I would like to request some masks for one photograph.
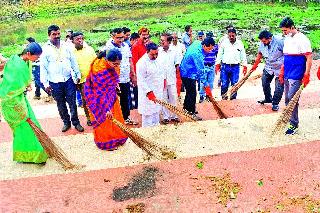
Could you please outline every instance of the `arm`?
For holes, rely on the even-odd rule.
[[[134,87],[135,86],[137,85],[137,77],[135,72],[134,71],[134,67],[133,63],[132,58],[129,58],[130,66],[130,79]]]
[[[78,84],[81,78],[81,75],[78,64],[74,55],[71,51],[69,51],[70,57],[70,61],[72,70],[71,74],[75,84]]]
[[[201,77],[205,68],[204,63],[204,56],[200,53],[197,54],[194,54],[193,56],[193,60],[196,67],[197,73],[197,79],[199,79],[200,75]]]
[[[262,57],[262,54],[263,53],[259,52],[256,57],[255,61],[251,69],[251,71],[255,71],[256,70],[258,66],[261,61]]]
[[[43,53],[40,58],[40,80],[43,84],[46,90],[49,88],[48,72],[48,68],[49,62],[47,56]]]
[[[246,53],[244,47],[244,46],[241,41],[240,54],[240,59],[242,66],[246,67],[247,66],[247,62]]]
[[[153,91],[149,88],[148,84],[153,82],[146,82],[147,70],[147,68],[145,64],[140,62],[143,62],[141,61],[137,63],[136,69],[137,81],[139,85],[139,91],[144,92],[146,96],[147,93]]]

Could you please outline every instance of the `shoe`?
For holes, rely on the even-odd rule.
[[[75,126],[75,129],[80,132],[83,132],[84,130],[84,128],[79,124]]]
[[[69,125],[67,125],[65,124],[62,129],[61,131],[64,132],[68,131],[71,127],[70,123]]]
[[[204,98],[205,97],[201,96],[199,102],[200,103],[204,102]]]
[[[278,111],[279,109],[279,105],[272,105],[272,111]]]
[[[132,120],[129,118],[125,120],[125,124],[128,125],[138,125],[138,122],[136,122]]]
[[[167,119],[163,119],[162,123],[165,124],[169,124],[169,120]]]
[[[294,135],[297,131],[298,127],[297,127],[293,125],[291,123],[285,133],[287,135]]]
[[[92,126],[92,124],[90,120],[87,121],[87,126]]]
[[[192,115],[193,117],[196,121],[200,121],[203,120],[201,117],[195,114]]]
[[[174,118],[170,120],[173,122],[178,123],[180,122],[180,119],[178,118]]]
[[[267,100],[263,99],[265,100],[260,100],[256,102],[262,105],[264,105],[266,103],[271,103],[273,102],[270,100],[271,101]]]
[[[53,97],[52,96],[48,96],[45,98],[45,102],[53,102]]]
[[[33,99],[36,100],[40,100],[42,98],[39,96],[34,96]]]

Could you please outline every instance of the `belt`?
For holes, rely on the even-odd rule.
[[[212,63],[204,63],[205,66],[211,67],[215,64]]]
[[[234,66],[238,66],[240,64],[227,64],[223,63],[223,65],[233,67]]]

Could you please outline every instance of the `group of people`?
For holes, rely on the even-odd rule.
[[[51,24],[48,28],[48,40],[42,47],[32,40],[20,55],[15,55],[7,60],[1,56],[0,68],[4,68],[0,83],[0,96],[3,115],[14,133],[14,161],[41,163],[45,162],[47,157],[32,130],[26,121],[27,117],[39,125],[25,96],[25,92],[31,81],[29,60],[33,62],[39,59],[40,67],[39,72],[40,80],[39,85],[56,101],[59,114],[63,122],[62,132],[66,132],[71,128],[71,124],[80,132],[84,131],[78,117],[76,99],[76,90],[80,94],[88,125],[94,127],[94,140],[98,148],[105,150],[113,150],[125,143],[127,137],[114,123],[114,119],[128,125],[134,125],[138,123],[130,118],[130,110],[136,108],[142,117],[142,127],[156,126],[161,123],[179,122],[178,116],[159,105],[156,100],[163,100],[171,104],[176,105],[183,87],[186,91],[183,107],[188,113],[201,120],[197,114],[196,105],[197,90],[199,90],[201,103],[210,94],[213,88],[214,76],[220,72],[221,96],[224,100],[229,87],[237,83],[239,79],[241,65],[243,75],[247,75],[247,61],[244,46],[238,36],[235,27],[227,26],[227,34],[216,44],[212,32],[198,32],[197,39],[193,39],[191,25],[186,26],[180,43],[176,33],[163,33],[160,37],[160,46],[150,40],[150,32],[148,28],[143,27],[136,33],[131,33],[129,28],[116,28],[111,31],[111,37],[101,49],[98,54],[85,41],[83,33],[75,32],[68,34],[66,42],[61,41],[60,27]],[[309,83],[312,58],[311,44],[308,38],[296,29],[293,20],[287,17],[282,20],[279,26],[286,38],[273,36],[271,32],[264,30],[259,34],[260,44],[255,62],[249,72],[255,71],[263,58],[265,62],[262,79],[262,83],[265,99],[257,102],[263,104],[272,103],[272,110],[277,111],[284,91],[285,93],[285,104],[289,102],[302,83],[304,87]],[[290,120],[290,125],[285,134],[294,134],[299,125],[297,104]],[[271,95],[270,83],[275,76],[275,95]],[[230,99],[236,99],[236,92]]]

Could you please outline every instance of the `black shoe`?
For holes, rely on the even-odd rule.
[[[84,130],[84,128],[79,124],[75,126],[75,129],[80,132],[83,132]]]
[[[87,121],[87,126],[92,126],[92,124],[90,120]]]
[[[71,125],[69,124],[67,125],[65,124],[62,129],[61,131],[64,132],[68,131],[71,127]]]
[[[264,100],[266,99],[257,101],[258,103],[264,105],[266,103],[272,103],[272,101],[270,100]]]

